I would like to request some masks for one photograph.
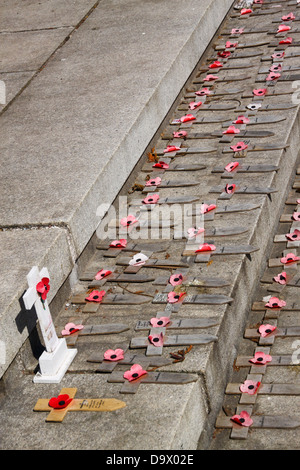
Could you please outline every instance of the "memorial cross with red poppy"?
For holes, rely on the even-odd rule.
[[[40,272],[36,266],[31,269],[31,270],[27,276],[27,281],[29,287],[23,296],[24,305],[27,310],[30,310],[34,307],[36,311],[47,352],[53,352],[58,344],[58,339],[49,308],[47,300],[47,295],[50,289],[49,278],[49,274],[47,268],[43,268]]]
[[[78,399],[74,398],[77,391],[77,388],[63,388],[57,396],[52,397],[49,399],[39,399],[36,404],[33,410],[38,412],[45,411],[50,411],[46,418],[46,422],[62,422],[66,415],[70,411],[91,411],[95,412],[114,411],[122,408],[126,406],[126,403],[120,400],[109,398],[98,398]]]

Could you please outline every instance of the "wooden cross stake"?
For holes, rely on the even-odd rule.
[[[50,411],[46,418],[46,422],[62,422],[68,412],[73,411],[92,411],[96,412],[113,411],[120,409],[126,406],[125,402],[113,398],[105,399],[101,398],[79,399],[74,398],[77,391],[77,388],[64,388],[60,391],[59,395],[67,394],[72,400],[66,408],[56,409],[49,406],[49,399],[39,399],[36,404],[33,410],[39,412],[43,412]]]

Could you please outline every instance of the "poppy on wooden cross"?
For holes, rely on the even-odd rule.
[[[42,354],[39,359],[40,370],[35,376],[33,380],[36,383],[59,383],[63,377],[69,366],[77,353],[77,349],[68,349],[64,338],[58,338],[55,330],[46,295],[49,290],[49,274],[47,268],[43,268],[39,273],[38,267],[34,266],[27,276],[28,288],[23,296],[24,305],[27,310],[31,310],[34,307],[36,311],[44,341],[46,350]],[[43,284],[46,289],[41,289]]]
[[[39,412],[44,411],[50,411],[46,418],[46,422],[62,422],[64,418],[69,411],[91,411],[95,412],[114,411],[122,408],[126,406],[126,402],[111,398],[106,399],[104,398],[100,398],[78,399],[74,398],[77,390],[76,388],[63,388],[57,397],[53,397],[49,399],[39,399],[36,404],[33,410]]]

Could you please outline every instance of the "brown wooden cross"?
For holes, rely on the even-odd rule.
[[[83,325],[83,328],[68,335],[62,335],[62,328],[58,333],[58,337],[64,337],[66,340],[68,346],[75,346],[76,343],[79,337],[86,336],[102,335],[119,334],[124,332],[130,329],[128,326],[122,323],[100,323],[102,324],[87,325]],[[68,323],[75,323],[74,319],[70,317]],[[76,320],[76,324],[82,324],[82,321],[77,322]]]
[[[182,385],[198,381],[198,376],[194,374],[189,373],[167,372],[162,372],[158,371],[152,372],[151,371],[144,375],[132,381],[128,381],[122,376],[124,375],[123,371],[115,371],[109,376],[108,383],[121,383],[123,384],[120,390],[120,393],[127,394],[133,394],[137,392],[140,385],[143,384],[161,384]]]
[[[251,211],[260,208],[260,204],[248,203],[241,204],[227,204],[223,206],[219,205],[213,210],[204,214],[204,222],[213,221],[215,216],[219,214],[236,213],[247,211]],[[190,211],[186,211],[188,216],[193,215],[198,215],[200,209],[200,205]],[[209,205],[214,204],[216,205],[216,200],[212,201],[205,202]]]
[[[184,252],[183,250],[182,256],[195,256],[195,263],[205,263],[209,262],[211,256],[226,255],[226,256],[230,255],[245,254],[251,261],[251,254],[259,250],[260,249],[250,245],[241,245],[221,246],[217,246],[214,251],[207,251],[196,253],[196,251],[199,247],[199,244],[195,245],[186,245]]]
[[[112,398],[96,398],[80,399],[74,398],[76,394],[77,390],[76,388],[63,388],[59,393],[60,396],[66,394],[73,400],[64,408],[56,409],[49,406],[49,399],[39,399],[36,404],[33,410],[37,412],[50,412],[46,418],[46,422],[57,422],[61,423],[64,419],[67,413],[72,411],[73,412],[87,411],[100,412],[108,412],[117,410],[122,408],[126,406],[125,402]]]
[[[75,294],[69,301],[74,304],[84,305],[83,313],[96,313],[98,310],[100,305],[138,305],[149,302],[149,297],[141,295],[135,294],[120,294],[122,293],[113,294],[107,293],[101,302],[95,302],[85,300],[89,293]]]

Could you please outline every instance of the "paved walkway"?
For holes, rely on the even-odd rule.
[[[224,400],[224,391],[231,377],[232,367],[255,295],[259,296],[257,289],[287,196],[295,176],[299,143],[298,104],[293,101],[293,71],[265,83],[272,63],[272,55],[287,32],[278,37],[276,33],[282,15],[290,13],[291,7],[286,1],[283,6],[268,13],[268,5],[258,6],[250,16],[241,18],[240,12],[231,9],[217,39],[210,44],[149,147],[141,151],[142,156],[137,166],[128,165],[129,177],[118,196],[107,219],[115,239],[128,238],[126,249],[110,250],[108,240],[96,233],[78,266],[78,281],[72,282],[72,293],[61,295],[63,306],[59,310],[57,298],[51,305],[58,335],[70,321],[84,326],[83,333],[67,338],[69,347],[78,349],[78,354],[60,384],[33,384],[41,345],[34,329],[7,372],[2,383],[1,420],[3,424],[2,448],[18,449],[185,450],[204,449],[210,446],[216,422]],[[77,398],[113,398],[127,403],[124,408],[100,414],[86,411],[67,413],[61,425],[45,422],[47,412],[32,412],[38,399],[54,397],[65,387],[75,387]],[[121,197],[127,197],[125,209],[138,218],[138,223],[125,230],[120,224],[121,212],[119,204]],[[127,382],[123,375],[133,363],[139,363],[147,372],[139,381]],[[187,229],[203,221],[199,214],[204,204],[215,205],[204,215],[204,232],[189,240]],[[126,357],[117,364],[102,361],[106,349],[123,349]],[[75,251],[81,249],[80,226],[73,229],[72,220],[68,226],[69,240]],[[141,229],[151,214],[151,228],[164,226],[164,236],[157,238]],[[171,322],[159,330],[150,329],[149,319],[168,315]],[[66,205],[89,177],[81,172],[80,181],[62,201]],[[228,448],[229,434],[218,433],[219,438],[211,448]],[[86,299],[94,289],[106,291],[101,304]],[[231,29],[238,26],[255,30],[252,34],[243,34],[237,38],[230,36]],[[297,52],[297,47],[278,46],[287,50],[282,65],[294,67],[294,58],[288,58],[289,52]],[[238,41],[227,58],[216,53],[223,50],[226,40]],[[154,335],[158,331],[163,334],[162,349],[149,341],[148,335]],[[154,192],[147,192],[146,182],[159,176],[161,180]],[[112,271],[110,277],[95,281],[95,275],[101,268]],[[158,204],[148,206],[141,200],[155,194],[159,196]],[[195,253],[203,241],[212,245],[213,251]],[[99,199],[92,190],[89,208],[99,207]],[[233,161],[239,161],[237,171],[232,173],[223,169]],[[212,95],[198,97],[194,92],[205,87],[212,91]],[[255,97],[252,90],[266,87],[269,94]],[[156,157],[170,166],[166,169],[153,167]],[[173,287],[169,282],[171,274],[183,276],[183,283],[177,280]],[[98,111],[97,100],[85,111],[91,116]],[[174,220],[166,212],[160,217],[160,211],[169,207],[175,209]],[[190,113],[197,119],[187,122],[175,121]],[[222,60],[223,67],[208,69],[213,60]],[[71,165],[67,158],[62,163],[62,178],[69,174],[64,165]],[[78,69],[74,55],[70,66],[74,77]],[[145,264],[135,266],[135,255],[144,257]],[[190,110],[189,103],[201,99],[202,105]],[[108,193],[103,186],[112,180],[102,178],[101,195]],[[62,66],[55,61],[46,66],[54,71]],[[204,81],[209,72],[219,77],[211,82]],[[172,135],[176,132],[187,132],[187,139]],[[181,147],[166,153],[167,144]],[[242,152],[234,146],[242,141],[245,147]],[[233,124],[237,133],[224,133]],[[116,328],[109,332],[99,331],[99,327]],[[90,170],[88,151],[84,165]],[[4,117],[14,109],[13,105],[4,112]],[[88,214],[83,228],[90,227]],[[58,208],[55,190],[53,208]],[[168,294],[175,296],[175,303],[171,303]],[[130,116],[135,109],[125,108]],[[245,448],[243,440],[236,448]],[[259,109],[246,106],[260,104]],[[76,121],[76,113],[72,113],[72,122]],[[127,99],[131,106],[133,94]],[[56,271],[50,273],[51,283]],[[63,267],[62,259],[57,265]]]

